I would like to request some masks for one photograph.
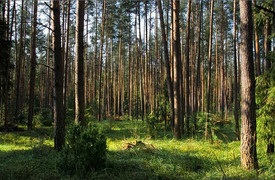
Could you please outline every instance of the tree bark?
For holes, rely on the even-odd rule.
[[[70,29],[70,11],[71,1],[69,0],[67,2],[67,10],[66,29],[66,37],[64,51],[65,49],[64,56],[64,86],[63,90],[64,94],[64,114],[66,114],[67,108],[68,86],[68,76],[69,56],[69,47]]]
[[[173,128],[174,116],[174,101],[173,86],[171,78],[171,69],[170,64],[168,47],[167,38],[165,30],[165,25],[163,15],[163,11],[162,7],[161,0],[158,0],[158,5],[160,20],[161,26],[162,40],[164,51],[164,56],[166,72],[166,81],[168,90],[168,94],[170,103],[170,112],[171,124]]]
[[[206,110],[208,115],[207,116],[209,115],[211,108],[211,75],[212,69],[211,71],[212,61],[212,43],[213,19],[213,18],[214,0],[211,0],[210,15],[210,23],[209,27],[210,27],[208,47],[208,69],[207,86],[207,103]],[[207,139],[209,136],[209,131],[208,133],[209,126],[208,128],[209,122],[209,117],[206,118],[205,129],[205,138]]]
[[[33,24],[31,38],[31,49],[30,66],[30,70],[29,95],[29,101],[28,120],[28,130],[32,130],[33,126],[34,105],[34,99],[35,95],[34,90],[35,92],[35,86],[36,68],[36,40],[37,16],[37,4],[38,4],[37,0],[34,0],[33,3]]]
[[[105,21],[106,5],[106,0],[104,0],[102,6],[102,19],[101,26],[100,43],[100,47],[99,64],[99,88],[98,105],[98,121],[101,121],[102,117],[102,93],[101,89],[102,81],[102,73],[103,57],[103,49],[104,41],[105,25]]]
[[[255,107],[256,109],[255,98],[255,78],[254,74],[253,51],[253,32],[252,5],[251,1],[240,0],[239,4],[240,8],[241,34],[241,44],[240,48],[241,68],[241,106],[241,116],[242,120],[241,137],[241,164],[243,168],[250,170],[258,169],[258,164],[256,146],[256,114]]]
[[[54,89],[54,148],[59,151],[61,150],[65,143],[65,119],[64,115],[63,98],[63,78],[64,72],[63,74],[64,65],[62,57],[61,40],[60,14],[60,2],[55,0],[51,0],[52,9],[53,31],[52,39],[54,54],[54,84],[55,82]]]
[[[238,93],[239,87],[238,78],[238,74],[237,57],[237,39],[236,34],[237,36],[237,31],[236,10],[237,0],[234,0],[234,4],[233,21],[233,39],[234,63],[234,110],[235,128],[235,132],[237,140],[240,140],[240,136],[239,121],[239,106]]]
[[[76,53],[75,58],[75,123],[78,124],[85,124],[84,114],[85,104],[84,90],[85,86],[84,77],[84,39],[83,35],[84,31],[84,17],[85,5],[85,1],[81,0],[78,0],[76,6],[77,10],[76,17],[76,31],[75,38],[76,36],[75,50]]]
[[[172,24],[173,28],[172,39],[173,50],[172,55],[173,53],[174,71],[173,83],[174,87],[173,89],[174,93],[174,109],[175,113],[174,122],[175,122],[174,127],[174,136],[176,139],[180,139],[182,135],[181,131],[182,123],[182,117],[181,98],[181,94],[180,90],[182,74],[181,75],[182,70],[181,59],[180,41],[179,20],[179,13],[180,1],[178,0],[172,0],[172,6],[173,12],[172,10],[173,18]]]
[[[190,50],[190,23],[191,7],[192,1],[190,0],[188,0],[188,4],[187,19],[186,36],[185,53],[185,111],[186,115],[185,120],[185,126],[183,127],[187,128],[185,130],[186,134],[189,134],[190,132],[189,122],[190,114],[190,76],[190,64],[189,66],[190,59],[189,61],[190,55],[189,56]]]
[[[23,42],[24,36],[24,15],[24,0],[22,0],[21,3],[21,17],[20,32],[19,51],[19,56],[16,62],[16,95],[15,114],[15,118],[17,122],[19,117],[18,117],[20,112],[21,112],[23,100],[23,95],[22,93],[23,89],[22,85],[24,84],[22,83],[23,77],[22,79],[23,72],[23,68],[24,50],[24,40]]]

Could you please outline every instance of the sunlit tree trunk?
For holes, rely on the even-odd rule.
[[[257,27],[254,27],[254,42],[255,46],[254,44],[255,48],[255,75],[257,76],[261,75],[261,65],[260,54],[259,39],[259,33]],[[256,0],[253,0],[253,5],[255,6],[257,2]]]
[[[173,48],[174,74],[173,80],[174,87],[173,92],[174,90],[174,104],[175,114],[174,121],[175,119],[174,130],[174,136],[176,139],[180,139],[182,134],[181,132],[182,122],[182,118],[181,97],[180,88],[181,84],[181,80],[182,74],[181,76],[182,68],[181,62],[180,41],[179,20],[179,13],[180,1],[178,0],[173,0],[172,2],[173,12],[172,10],[173,15],[173,19],[172,24],[173,28],[172,39]]]
[[[164,57],[166,72],[166,81],[167,85],[168,93],[170,104],[170,112],[171,124],[173,128],[174,116],[174,101],[173,86],[171,76],[171,68],[170,64],[168,47],[167,38],[165,30],[165,25],[163,15],[163,11],[162,7],[161,0],[158,0],[158,5],[160,20],[161,26],[162,40],[164,51]]]
[[[240,56],[241,62],[241,106],[241,116],[242,120],[241,137],[241,164],[243,168],[251,170],[258,169],[258,164],[256,146],[256,114],[255,107],[256,109],[255,98],[255,78],[254,74],[253,51],[253,31],[252,9],[252,5],[251,1],[240,0],[239,4],[240,8],[241,36]]]
[[[212,61],[212,43],[213,19],[213,18],[214,0],[211,0],[210,9],[210,18],[209,33],[208,50],[208,69],[207,86],[207,101],[206,112],[209,114],[211,110],[211,76],[212,69],[211,71]],[[208,131],[209,129],[209,117],[206,118],[205,129],[205,137],[206,139],[210,136],[209,135],[211,136]]]
[[[75,109],[75,123],[78,124],[85,124],[84,113],[85,106],[84,93],[85,84],[84,79],[84,39],[83,35],[84,31],[84,19],[85,5],[85,1],[79,0],[78,0],[76,6],[77,10],[76,15],[76,31],[75,38],[76,36],[75,49],[75,53],[76,51],[75,58]]]

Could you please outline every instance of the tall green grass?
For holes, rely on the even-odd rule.
[[[108,151],[107,155],[108,161],[105,169],[98,172],[87,172],[86,179],[275,179],[274,156],[267,156],[265,153],[265,146],[259,139],[258,146],[258,155],[260,167],[259,172],[250,172],[243,170],[240,166],[240,142],[234,141],[230,138],[222,138],[219,133],[227,134],[231,132],[229,125],[217,130],[217,136],[213,142],[204,141],[197,137],[192,137],[178,141],[173,139],[170,131],[158,130],[156,138],[152,138],[148,132],[146,123],[140,120],[124,121],[105,120],[101,122],[93,122],[102,128],[107,138]],[[52,127],[42,127],[30,132],[25,131],[8,133],[0,132],[0,179],[79,179],[77,176],[71,177],[60,174],[56,168],[56,164],[58,157],[58,153],[53,150]],[[136,143],[137,141],[141,142],[141,146],[126,147],[127,145]]]

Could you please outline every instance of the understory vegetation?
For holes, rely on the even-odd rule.
[[[243,170],[240,165],[240,142],[232,139],[230,135],[234,136],[231,121],[224,123],[215,123],[212,129],[213,141],[206,141],[199,135],[180,140],[175,140],[170,130],[161,123],[154,126],[145,121],[137,120],[122,120],[105,120],[101,122],[91,121],[90,124],[93,128],[87,132],[93,132],[103,139],[106,135],[107,149],[107,159],[105,167],[95,171],[82,171],[82,174],[60,171],[60,165],[61,153],[57,153],[53,148],[53,128],[44,126],[37,127],[32,131],[0,132],[0,179],[77,179],[81,178],[92,179],[195,179],[275,179],[274,155],[266,155],[264,142],[260,139],[258,143],[258,155],[260,168],[258,172],[254,171],[251,172]],[[90,157],[90,162],[99,157]],[[95,125],[100,131],[94,130]],[[85,130],[82,134],[85,138]],[[68,129],[72,131],[73,127]],[[153,136],[149,135],[153,132]]]

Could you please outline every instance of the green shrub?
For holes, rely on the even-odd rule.
[[[53,122],[53,114],[51,109],[48,108],[44,108],[40,110],[40,112],[34,115],[34,121],[36,125],[51,126],[52,126]]]
[[[58,162],[57,166],[60,172],[71,175],[75,175],[74,174],[82,176],[91,172],[99,170],[105,167],[107,147],[106,142],[106,138],[96,126],[91,126],[85,127],[77,125],[73,125],[68,129],[66,137],[67,143],[63,149],[60,153],[60,158]]]
[[[157,126],[158,120],[155,114],[151,113],[147,116],[146,121],[146,125],[148,133],[152,138],[156,138],[157,134]]]
[[[257,131],[260,139],[263,139],[266,143],[267,144],[271,143],[273,144],[275,140],[275,117],[274,119],[275,111],[275,80],[274,82],[275,75],[275,71],[267,71],[262,75],[258,77],[257,76],[256,97],[256,102],[258,106],[257,115]]]

